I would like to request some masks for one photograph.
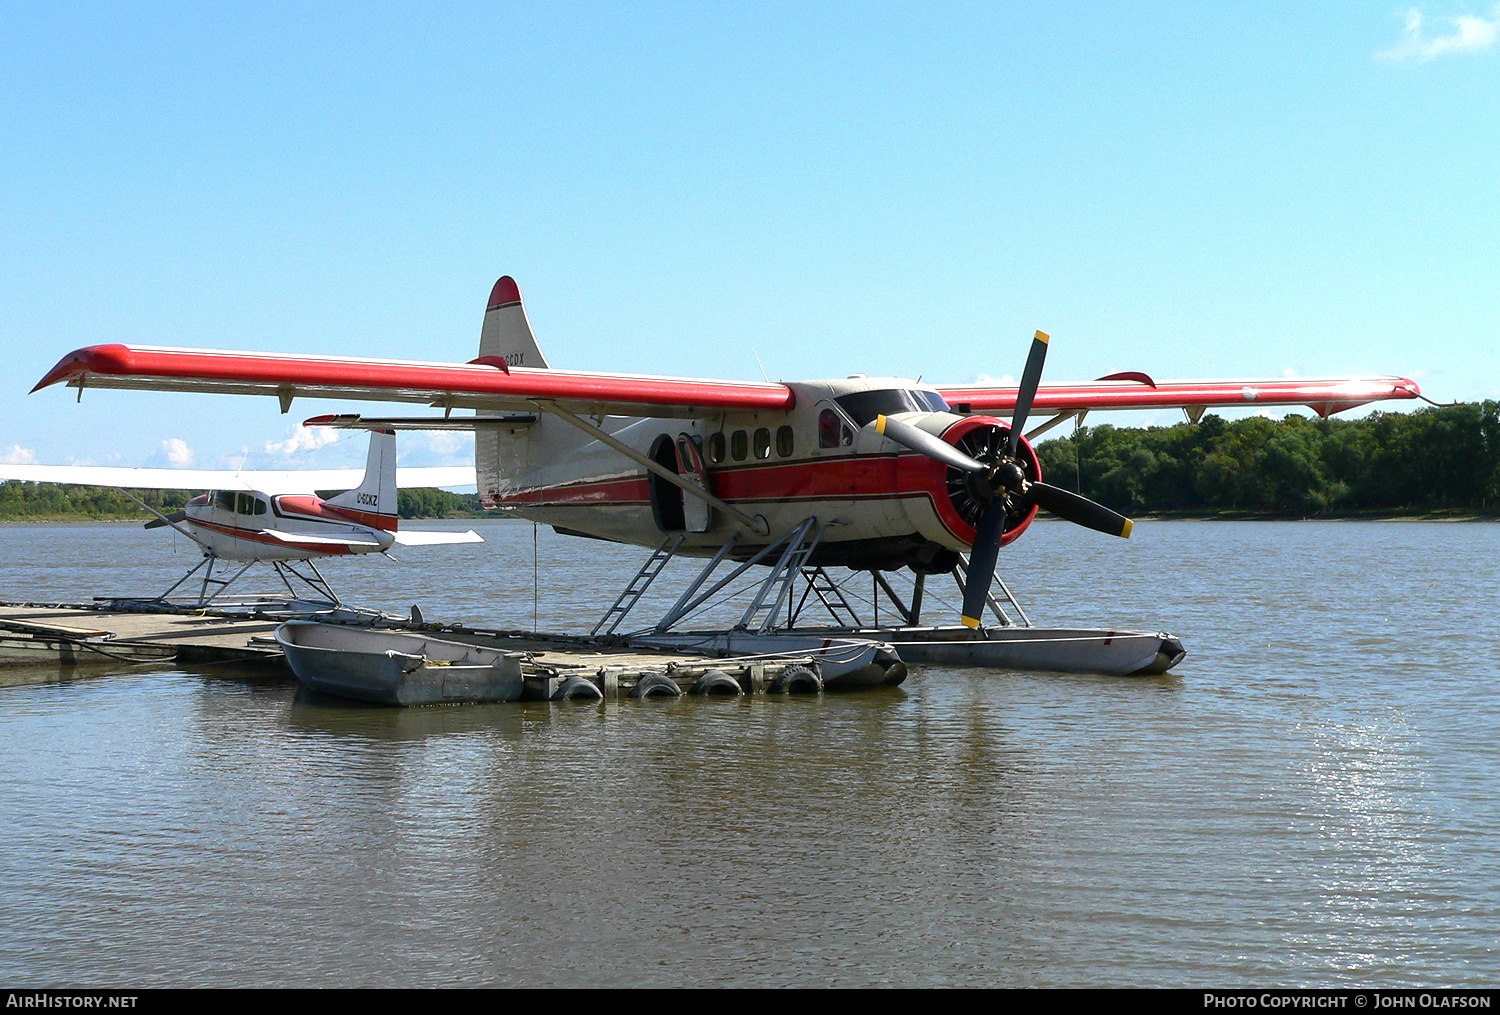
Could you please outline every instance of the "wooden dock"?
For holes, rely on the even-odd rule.
[[[288,614],[261,610],[206,610],[163,612],[114,608],[97,604],[0,602],[0,667],[41,667],[138,668],[144,665],[201,664],[273,667],[291,671],[272,634]],[[381,618],[380,627],[427,631],[446,640],[458,640],[528,655],[523,667],[528,698],[649,696],[681,694],[696,689],[701,693],[733,693],[722,679],[705,675],[724,674],[746,695],[776,689],[793,691],[815,689],[805,677],[816,677],[817,667],[809,658],[719,659],[676,652],[612,648],[565,636],[513,631],[495,631]],[[718,684],[714,692],[705,692],[707,684]]]

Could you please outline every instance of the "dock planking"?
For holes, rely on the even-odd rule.
[[[97,604],[0,602],[0,667],[138,667],[144,664],[199,664],[271,667],[291,672],[272,634],[289,615],[283,612],[204,610],[161,612],[111,608]],[[592,684],[604,698],[639,696],[642,689],[660,693],[686,693],[715,671],[725,674],[747,695],[767,690],[792,671],[817,669],[808,658],[719,659],[674,652],[604,646],[562,635],[516,631],[485,631],[457,625],[426,624],[383,617],[380,626],[440,633],[442,638],[527,654],[523,667],[529,699],[550,698],[581,680]]]

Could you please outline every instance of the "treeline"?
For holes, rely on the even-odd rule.
[[[118,490],[112,488],[12,481],[0,484],[0,520],[97,519],[111,519],[146,518],[151,516]],[[164,513],[181,509],[193,494],[187,491],[165,490],[138,490],[132,492],[139,498]]]
[[[436,489],[407,489],[398,491],[398,516],[404,519],[458,518],[484,516],[489,513],[482,508],[478,493],[458,494]]]
[[[1085,427],[1074,436],[1045,441],[1037,446],[1045,479],[1125,513],[1243,513],[1287,517],[1369,513],[1417,514],[1433,512],[1495,513],[1500,499],[1500,403],[1490,401],[1424,409],[1413,413],[1375,413],[1363,419],[1253,418],[1230,422],[1208,415],[1198,424],[1143,428]]]
[[[97,520],[145,519],[152,516],[115,488],[11,481],[0,483],[0,521]],[[402,519],[424,518],[472,517],[484,515],[477,494],[456,494],[441,490],[409,489],[398,491],[398,514]],[[131,491],[143,501],[165,514],[181,509],[195,493],[175,490]]]
[[[1046,480],[1128,514],[1170,512],[1301,517],[1362,513],[1419,514],[1433,512],[1500,513],[1500,402],[1486,401],[1397,413],[1375,413],[1363,419],[1253,418],[1230,422],[1209,414],[1198,424],[1143,428],[1083,427],[1074,435],[1046,440],[1037,446]],[[117,490],[106,488],[8,482],[0,484],[0,520],[145,518],[147,514]],[[397,511],[403,519],[483,516],[477,495],[428,489],[400,490]],[[181,508],[191,494],[180,491],[137,491],[137,496],[166,513]]]

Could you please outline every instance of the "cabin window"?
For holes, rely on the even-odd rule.
[[[794,439],[793,428],[788,425],[778,427],[776,438],[776,448],[778,456],[784,458],[791,457],[794,449]]]
[[[726,440],[723,432],[717,432],[710,435],[708,445],[709,459],[712,464],[718,464],[724,462],[726,451]]]
[[[832,448],[851,445],[853,441],[853,432],[833,408],[826,408],[819,415],[819,448]]]
[[[840,421],[837,413],[832,408],[825,408],[819,415],[819,448],[833,448],[838,446]]]
[[[737,430],[732,433],[730,444],[731,456],[734,461],[744,461],[748,454],[748,438],[745,430]]]
[[[235,509],[235,493],[228,491],[215,491],[213,495],[213,503],[215,508],[233,513]]]
[[[267,513],[268,506],[266,501],[260,498],[254,499],[253,515],[263,515]]]
[[[237,496],[237,513],[244,515],[252,515],[254,511],[255,498],[251,495],[247,493],[239,493]]]
[[[754,450],[756,459],[765,459],[769,457],[771,452],[771,435],[768,428],[759,428],[755,431],[754,440]]]

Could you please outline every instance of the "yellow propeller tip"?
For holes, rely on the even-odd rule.
[[[884,435],[884,431],[886,423],[886,415],[877,415],[876,422],[876,429],[879,434]]]
[[[1050,340],[1050,336],[1043,331],[1037,330],[1035,334],[1035,339],[1045,344],[1049,344]]]
[[[961,619],[962,624],[967,627],[973,629],[977,629],[980,625],[980,620],[966,616],[962,616]]]
[[[1125,522],[1121,532],[1121,537],[1128,539],[1132,533],[1133,527],[1133,521],[1127,519]]]

